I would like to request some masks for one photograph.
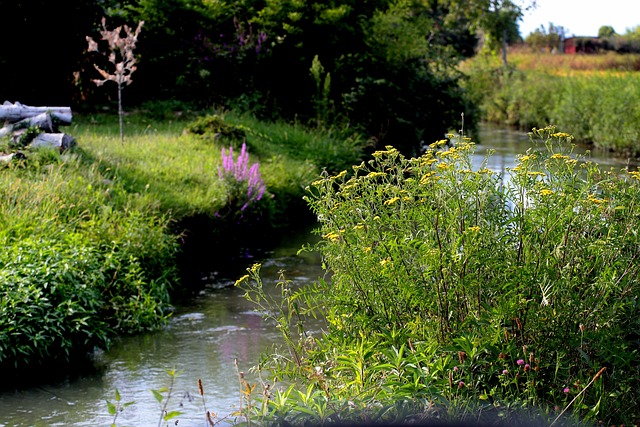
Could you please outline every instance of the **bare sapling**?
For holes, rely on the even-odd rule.
[[[113,65],[113,74],[94,64],[95,68],[104,79],[94,79],[93,81],[97,86],[101,86],[108,81],[112,81],[116,83],[118,88],[118,100],[119,126],[121,140],[124,144],[123,118],[122,95],[122,90],[132,82],[132,75],[136,68],[136,58],[133,53],[144,21],[140,21],[135,31],[130,27],[126,25],[117,27],[112,30],[108,30],[106,26],[106,18],[102,17],[102,21],[101,40],[107,41],[109,48],[108,61]],[[98,47],[98,43],[89,36],[85,36],[88,43],[88,52],[99,52]]]

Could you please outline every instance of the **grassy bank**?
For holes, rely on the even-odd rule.
[[[219,128],[196,133],[187,131],[197,117],[158,121],[137,114],[128,116],[125,123],[126,141],[120,143],[116,117],[109,115],[75,116],[73,127],[65,130],[76,138],[78,147],[61,155],[50,151],[25,151],[27,160],[12,163],[0,173],[2,197],[0,238],[4,249],[0,257],[0,368],[7,379],[13,374],[44,371],[57,362],[63,363],[82,358],[96,346],[104,348],[115,335],[136,333],[162,325],[170,314],[172,290],[180,288],[182,279],[181,260],[186,259],[185,250],[206,249],[196,262],[223,263],[221,247],[230,255],[237,246],[226,237],[251,238],[248,232],[265,233],[286,223],[290,210],[303,207],[303,187],[317,177],[326,163],[333,167],[358,158],[361,147],[351,139],[334,137],[328,132],[312,132],[297,126],[260,123],[250,118],[228,115],[225,120],[206,120],[200,124],[221,123],[239,131],[248,146],[251,164],[256,163],[267,187],[264,197],[253,201],[250,209],[242,209],[243,188],[220,179],[218,168],[222,166],[222,148],[233,146],[240,152],[241,141],[227,136],[215,136]],[[5,142],[3,152],[15,150]],[[202,240],[189,247],[195,237],[200,236]]]
[[[517,54],[512,57],[513,68],[505,69],[493,58],[479,56],[464,64],[463,68],[469,75],[467,87],[481,107],[485,119],[492,122],[515,126],[528,130],[535,126],[555,125],[574,136],[577,142],[586,143],[634,157],[640,156],[640,74],[636,71],[637,56],[601,55],[585,56],[565,55]]]

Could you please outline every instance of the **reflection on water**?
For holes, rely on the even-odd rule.
[[[508,169],[516,166],[515,156],[519,154],[525,154],[527,149],[536,147],[529,137],[529,133],[486,123],[481,123],[477,135],[472,135],[472,140],[478,145],[474,158],[474,167],[479,165],[485,160],[487,153],[493,153],[488,160],[487,167],[492,170],[499,172],[504,172]],[[637,165],[637,160],[615,154],[606,150],[576,146],[574,152],[579,155],[584,155],[605,169],[613,168],[618,170],[628,167],[636,169]]]
[[[258,362],[259,355],[280,338],[274,326],[263,319],[231,284],[245,271],[238,271],[237,277],[224,277],[212,271],[212,279],[197,296],[178,308],[169,325],[161,332],[122,339],[116,342],[110,350],[96,356],[101,372],[75,380],[19,391],[0,394],[0,426],[108,426],[114,420],[107,412],[106,400],[114,401],[115,389],[119,390],[123,400],[136,402],[119,415],[116,425],[156,425],[160,416],[160,407],[150,390],[158,390],[170,385],[166,370],[174,369],[179,372],[169,410],[180,410],[186,413],[180,417],[179,426],[204,426],[204,409],[197,387],[197,379],[202,379],[206,395],[207,409],[220,415],[226,415],[238,406],[240,397],[237,374],[233,365],[236,358],[241,369],[246,371]],[[307,230],[283,240],[263,263],[262,274],[267,288],[277,282],[279,270],[286,270],[288,279],[300,284],[309,283],[323,274],[317,254],[295,255],[303,244],[315,238]],[[515,155],[524,153],[532,146],[527,133],[482,124],[479,134],[473,138],[478,144],[473,164],[480,165],[489,149],[493,152],[486,166],[501,173],[515,166]],[[592,159],[602,165],[623,169],[628,161],[604,152],[593,151]],[[247,268],[254,260],[247,260]]]

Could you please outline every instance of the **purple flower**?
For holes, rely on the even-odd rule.
[[[569,393],[570,391],[571,390],[567,387],[565,387],[563,391],[565,394]]]
[[[530,370],[530,366],[529,364],[525,364],[524,367],[524,371],[526,372]]]
[[[516,363],[520,366],[525,364],[525,361],[522,359],[518,359]]]
[[[458,371],[458,369],[459,369],[456,365],[453,369],[454,373],[456,371]]]
[[[464,387],[465,385],[466,384],[462,381],[460,381],[458,385],[458,387],[459,389]]]
[[[250,203],[261,199],[266,190],[266,186],[260,175],[258,163],[254,163],[251,167],[248,167],[249,159],[246,143],[242,143],[240,155],[234,161],[233,148],[229,146],[229,153],[222,147],[222,167],[218,167],[218,175],[221,180],[232,180],[239,183],[246,183],[247,187],[246,197],[246,201],[239,210],[243,211],[248,207]]]
[[[502,372],[503,375],[506,375],[510,372],[506,369],[504,369]]]

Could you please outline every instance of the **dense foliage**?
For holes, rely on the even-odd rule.
[[[259,415],[270,421],[296,423],[297,406],[309,407],[313,421],[349,419],[388,421],[408,416],[482,420],[515,417],[520,409],[550,421],[566,407],[579,417],[606,423],[632,423],[640,414],[636,387],[638,347],[639,242],[638,238],[640,191],[638,172],[603,171],[593,163],[572,154],[571,137],[550,127],[532,132],[540,147],[518,157],[518,165],[502,175],[472,164],[473,145],[460,140],[454,146],[443,140],[419,158],[405,158],[394,148],[374,153],[374,159],[353,167],[353,172],[324,177],[312,184],[308,201],[318,217],[323,240],[317,245],[332,279],[291,295],[291,285],[286,283],[288,306],[281,307],[281,328],[292,320],[293,332],[301,317],[315,311],[325,315],[329,325],[327,332],[314,338],[303,332],[301,342],[292,344],[292,359],[274,356],[265,360],[265,367],[302,383],[299,396],[293,388],[273,398]],[[259,303],[259,269],[254,269],[238,283]]]
[[[169,291],[176,278],[175,259],[177,240],[168,231],[168,219],[140,196],[126,193],[120,183],[108,180],[98,168],[83,165],[83,155],[71,154],[61,157],[35,153],[31,156],[27,164],[14,166],[1,174],[3,203],[0,209],[2,224],[0,239],[3,249],[0,260],[0,370],[9,385],[12,374],[25,378],[25,368],[33,375],[39,372],[37,368],[84,358],[97,347],[105,348],[114,334],[129,334],[152,329],[162,324],[170,312]]]

